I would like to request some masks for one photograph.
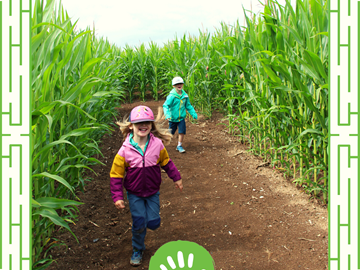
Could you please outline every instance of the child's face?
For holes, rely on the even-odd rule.
[[[174,85],[174,87],[179,93],[182,89],[184,84],[181,83],[179,84]]]
[[[130,127],[131,130],[132,128],[135,138],[135,136],[140,138],[143,137],[147,137],[151,131],[152,125],[150,121],[145,121],[147,122],[141,122],[132,124]]]

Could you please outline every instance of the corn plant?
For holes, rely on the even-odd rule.
[[[328,46],[326,1],[298,0],[294,9],[288,0],[285,6],[280,6],[276,1],[270,0],[264,6],[264,12],[258,16],[253,14],[249,17],[244,10],[246,27],[241,27],[238,22],[231,26],[224,23],[211,37],[205,32],[196,37],[177,39],[165,45],[163,50],[166,57],[167,72],[163,76],[183,75],[192,103],[198,108],[210,115],[213,108],[222,109],[228,116],[228,125],[231,133],[240,136],[241,140],[249,142],[251,151],[270,161],[274,167],[288,176],[293,177],[294,182],[317,195],[318,186],[323,185],[324,202],[327,195],[327,104],[327,88]]]
[[[157,44],[153,42],[150,43],[150,48],[148,52],[149,56],[149,80],[150,86],[152,90],[152,94],[153,98],[157,101],[159,98],[159,92],[161,92],[163,87],[168,84],[167,78],[164,74],[166,69],[163,58],[163,52]]]
[[[98,141],[104,133],[110,131],[109,120],[114,118],[114,108],[123,97],[123,91],[119,88],[115,89],[110,87],[116,79],[111,75],[117,66],[115,55],[119,51],[110,48],[109,44],[105,41],[94,42],[93,32],[89,29],[78,32],[74,30],[77,23],[72,24],[66,12],[61,5],[55,8],[55,0],[47,1],[46,6],[42,0],[35,1],[32,19],[32,83],[32,147],[33,214],[33,235],[32,252],[34,269],[43,269],[53,262],[47,255],[48,250],[62,243],[54,238],[54,232],[63,227],[72,233],[69,225],[75,222],[77,215],[77,206],[81,204],[76,195],[76,191],[83,188],[86,180],[83,176],[84,170],[93,170],[88,166],[102,163],[93,157],[96,153],[100,153]]]

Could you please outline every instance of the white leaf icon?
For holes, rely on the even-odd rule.
[[[168,255],[167,260],[171,268],[174,269],[176,268],[176,266],[171,256],[169,256]]]
[[[179,250],[177,254],[178,260],[178,264],[180,268],[184,268],[185,266],[183,253],[180,251]],[[190,253],[188,257],[188,268],[192,268],[194,260],[194,254]],[[176,269],[176,265],[172,257],[168,255],[167,260],[168,263],[172,269]],[[168,270],[168,269],[165,265],[161,264],[160,267],[161,270]],[[204,270],[206,269],[201,269]]]
[[[161,247],[157,251],[150,261],[149,270],[210,270],[214,270],[214,262],[210,254],[207,250],[196,243],[187,241],[178,240],[167,243]]]
[[[190,253],[188,259],[188,267],[191,268],[192,268],[193,264],[194,256],[192,253]]]
[[[184,261],[183,254],[180,250],[178,253],[178,259],[179,267],[182,268],[184,267]]]

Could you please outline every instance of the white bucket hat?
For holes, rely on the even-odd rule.
[[[184,84],[184,80],[180,77],[174,77],[172,81],[172,85],[180,84],[180,83]]]

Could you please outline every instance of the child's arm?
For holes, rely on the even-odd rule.
[[[189,99],[187,97],[185,105],[186,109],[194,119],[195,119],[199,118],[197,116],[197,114],[195,110],[191,104]]]
[[[125,161],[124,157],[120,156],[119,153],[115,156],[113,163],[110,173],[110,191],[111,189],[112,198],[116,207],[116,208],[120,209],[125,208],[123,194],[123,180],[125,172]]]
[[[163,105],[163,109],[165,117],[165,119],[171,119],[171,115],[170,110],[171,98],[170,96],[171,95],[167,96],[166,100]]]
[[[171,159],[169,158],[168,153],[165,147],[161,150],[160,155],[159,162],[161,167],[163,168],[168,175],[173,181],[175,183],[175,187],[180,189],[181,192],[183,188],[182,181],[180,173]]]

